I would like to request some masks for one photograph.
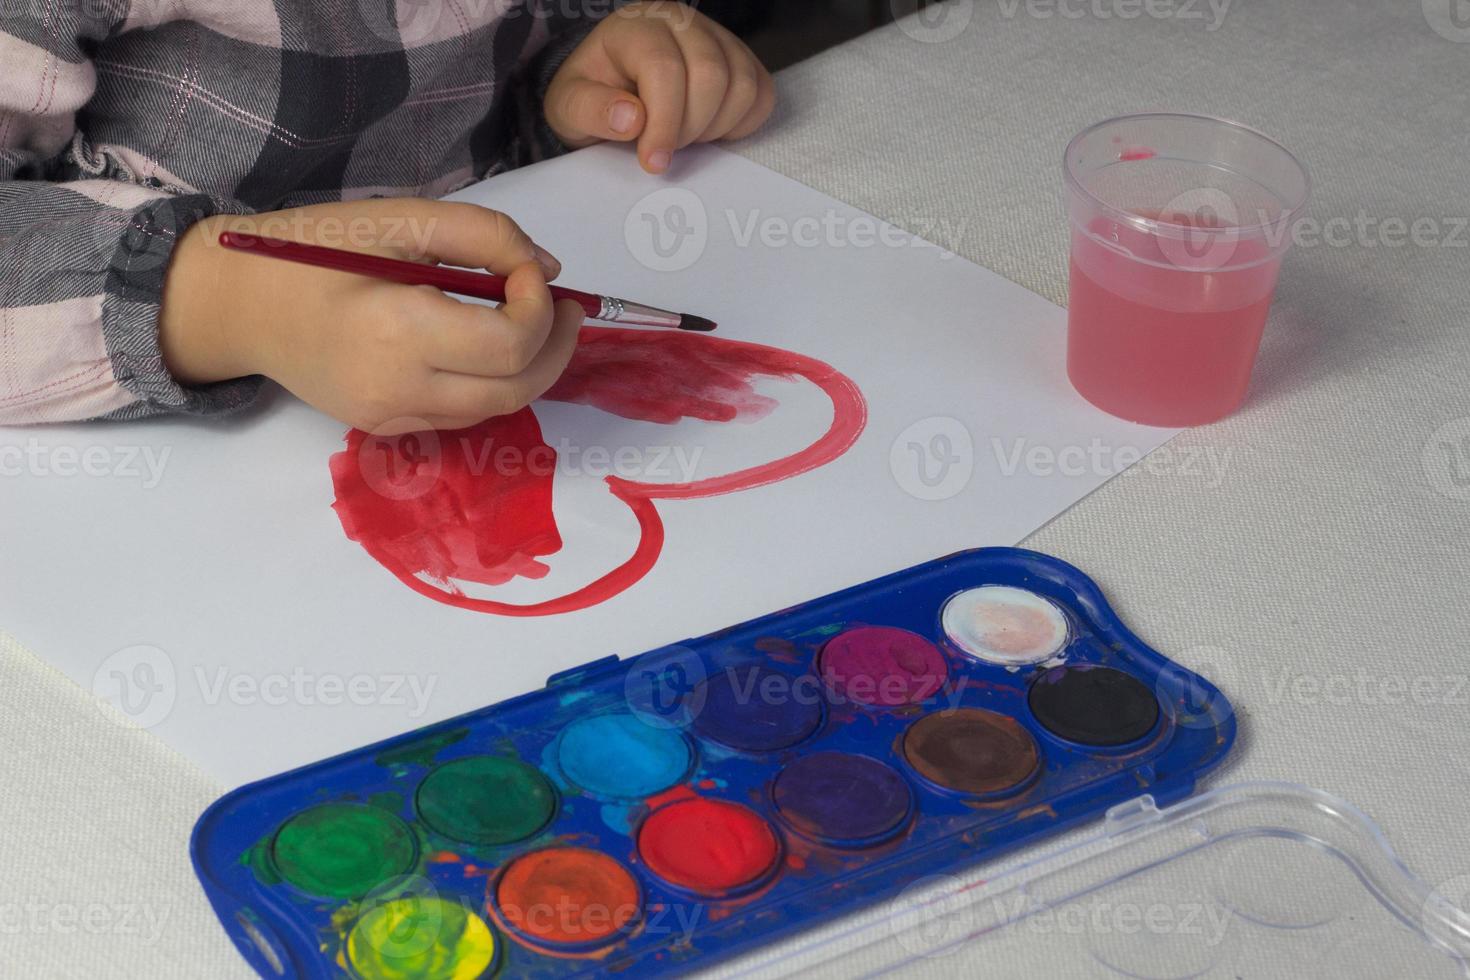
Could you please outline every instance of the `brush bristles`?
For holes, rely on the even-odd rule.
[[[688,314],[680,314],[679,329],[692,331],[707,332],[715,330],[717,326],[716,322],[706,318]]]

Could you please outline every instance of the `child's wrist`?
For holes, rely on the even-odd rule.
[[[223,275],[224,250],[217,245],[219,233],[241,220],[232,216],[219,216],[203,220],[189,229],[174,249],[164,289],[159,320],[160,345],[167,368],[181,384],[201,384],[222,381],[262,372],[252,341],[253,324],[246,308],[247,298],[240,295]]]

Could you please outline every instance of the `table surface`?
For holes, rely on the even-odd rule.
[[[1470,32],[1437,15],[1442,0],[1250,2],[1180,5],[961,1],[837,48],[780,74],[781,106],[773,125],[737,152],[931,239],[1059,303],[1066,302],[1065,231],[1059,204],[1060,152],[1069,136],[1099,118],[1155,108],[1237,118],[1280,138],[1310,167],[1315,183],[1309,223],[1288,258],[1247,407],[1228,421],[1182,434],[1156,460],[1117,479],[1023,542],[1077,564],[1100,582],[1120,614],[1148,642],[1219,681],[1240,711],[1241,744],[1209,785],[1256,778],[1298,781],[1353,800],[1383,827],[1403,859],[1432,883],[1470,873],[1463,814],[1470,795],[1470,652],[1470,343],[1465,332],[1470,300],[1470,190],[1463,173],[1470,146]],[[193,879],[186,848],[191,824],[219,787],[147,733],[119,725],[84,691],[8,640],[0,644],[0,724],[9,761],[0,807],[0,859],[8,894],[0,903],[0,949],[15,976],[247,976]]]

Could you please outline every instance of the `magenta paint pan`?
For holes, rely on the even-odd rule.
[[[950,675],[948,665],[941,651],[928,639],[907,630],[881,626],[860,626],[843,631],[825,644],[820,656],[822,678],[836,698],[860,704],[881,707],[892,707],[923,702],[938,693]]]

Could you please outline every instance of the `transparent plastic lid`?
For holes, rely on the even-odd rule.
[[[915,882],[892,902],[733,962],[713,975],[767,977],[927,976],[1205,978],[1470,977],[1470,879],[1458,878],[1432,888],[1402,865],[1377,827],[1358,808],[1323,792],[1287,783],[1245,783],[1223,787],[1159,811],[1148,795],[1113,808],[1101,826],[1074,843],[1036,855]]]

